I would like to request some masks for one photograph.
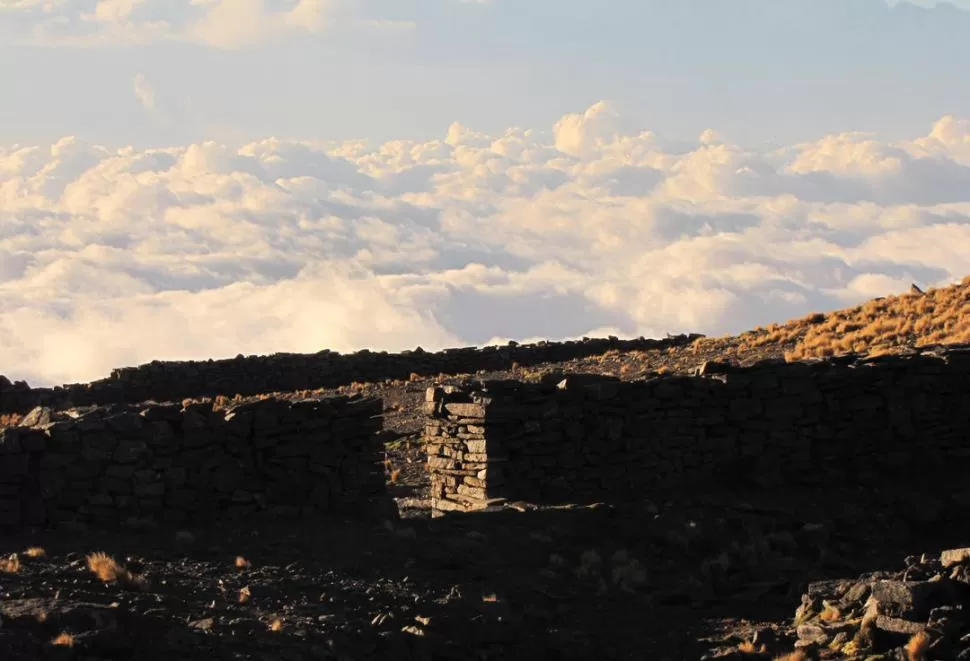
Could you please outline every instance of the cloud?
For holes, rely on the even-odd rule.
[[[12,377],[48,384],[98,378],[117,366],[159,359],[205,358],[280,351],[436,348],[539,336],[557,338],[599,334],[662,336],[666,332],[728,333],[905,289],[911,281],[928,287],[965,276],[970,239],[970,121],[948,115],[911,140],[889,143],[864,134],[833,135],[779,149],[745,150],[706,130],[692,146],[671,148],[651,132],[636,131],[610,103],[602,102],[544,129],[511,129],[492,136],[455,123],[432,141],[396,140],[372,146],[359,142],[319,143],[266,139],[235,147],[211,141],[159,149],[111,149],[68,137],[50,145],[0,147],[0,365]],[[158,107],[146,79],[136,77],[133,90],[146,110]]]
[[[337,0],[166,0],[98,0],[94,4],[80,0],[5,0],[0,6],[0,17],[7,15],[11,42],[50,46],[101,46],[143,44],[164,41],[186,41],[221,49],[235,49],[300,34],[320,34],[327,28]],[[5,26],[0,18],[0,28]]]
[[[133,78],[133,92],[140,105],[150,114],[154,114],[157,111],[154,90],[148,84],[144,75],[140,73]]]

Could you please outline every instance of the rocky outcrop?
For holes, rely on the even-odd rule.
[[[694,376],[663,376],[631,382],[589,375],[564,376],[537,385],[510,381],[481,382],[428,391],[426,437],[433,488],[433,506],[440,511],[488,508],[500,499],[547,503],[637,499],[662,489],[715,485],[732,489],[799,489],[810,500],[819,488],[849,486],[872,492],[920,493],[926,499],[908,498],[917,515],[931,517],[970,504],[970,453],[966,446],[970,423],[970,346],[952,347],[877,358],[844,358],[795,363],[768,361],[744,368],[708,363]]]
[[[214,412],[212,404],[154,404],[73,410],[59,414],[47,409],[35,409],[18,426],[0,430],[0,526],[15,528],[78,522],[97,526],[144,525],[160,522],[202,522],[228,518],[247,518],[264,512],[272,516],[296,516],[316,513],[394,507],[386,492],[379,437],[381,400],[355,397],[332,397],[300,401],[260,400]]]
[[[797,639],[795,647],[814,653],[825,651],[841,653],[837,658],[873,658],[922,660],[931,659],[970,659],[970,549],[944,551],[940,556],[907,557],[904,570],[893,572],[874,572],[853,580],[835,580],[811,583],[795,615],[792,632]]]
[[[613,338],[560,342],[542,342],[533,344],[449,349],[438,352],[426,352],[420,348],[399,353],[362,351],[345,355],[330,350],[312,354],[279,354],[218,360],[177,362],[154,361],[148,364],[114,370],[108,378],[85,384],[73,384],[55,388],[32,388],[23,381],[13,382],[0,375],[0,413],[25,412],[38,405],[56,408],[149,401],[179,401],[186,398],[243,395],[327,388],[359,382],[408,379],[411,375],[434,376],[441,374],[473,374],[479,371],[509,370],[516,364],[524,367],[603,354],[609,351],[651,350],[685,346],[703,336],[691,334],[655,339],[622,340]]]

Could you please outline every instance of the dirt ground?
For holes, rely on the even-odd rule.
[[[433,519],[416,510],[406,519],[379,521],[329,519],[303,523],[257,522],[247,527],[131,532],[59,531],[0,540],[0,557],[18,554],[16,572],[0,573],[0,646],[4,659],[335,659],[701,659],[715,648],[736,647],[745,631],[772,631],[784,649],[785,629],[809,580],[856,575],[861,569],[895,568],[907,550],[887,537],[887,518],[873,517],[872,525],[850,528],[819,524],[833,512],[791,510],[782,498],[766,503],[726,500],[720,494],[672,496],[619,509],[603,505],[457,515]],[[103,551],[138,579],[101,581],[87,566],[86,556]],[[52,644],[64,632],[74,646]],[[30,557],[29,547],[43,547],[44,557]],[[920,549],[931,551],[925,538],[915,538]]]

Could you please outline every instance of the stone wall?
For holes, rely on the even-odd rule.
[[[114,370],[109,377],[89,384],[71,384],[56,388],[32,388],[23,381],[14,382],[0,375],[0,413],[25,412],[37,406],[65,408],[95,404],[132,403],[147,401],[180,401],[186,398],[259,394],[334,387],[359,382],[408,379],[410,375],[435,376],[439,374],[473,374],[479,371],[508,370],[516,363],[523,367],[602,354],[610,350],[625,351],[659,349],[689,344],[702,335],[681,335],[659,340],[647,339],[621,340],[614,338],[564,342],[543,342],[534,344],[452,349],[433,353],[419,349],[397,353],[362,351],[346,355],[326,350],[316,354],[278,354],[267,356],[238,356],[232,359],[182,362],[155,361],[145,365]]]
[[[586,375],[572,375],[557,383],[488,382],[428,390],[425,440],[429,452],[433,505],[439,511],[485,508],[496,499],[549,503],[639,499],[664,490],[697,487],[763,491],[801,489],[810,498],[820,490],[848,485],[871,493],[908,487],[955,502],[970,502],[970,346],[930,349],[903,356],[862,359],[853,357],[791,364],[771,360],[746,368],[707,363],[695,376],[663,376],[632,382]]]
[[[381,424],[379,399],[334,397],[293,402],[265,399],[214,412],[211,404],[116,406],[56,413],[48,409],[34,409],[21,425],[0,430],[0,526],[14,529],[75,521],[100,527],[149,523],[205,522],[226,518],[247,518],[263,513],[273,516],[294,516],[330,512],[393,511],[382,470],[383,449],[376,435]]]

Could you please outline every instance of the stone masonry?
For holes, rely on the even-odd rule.
[[[561,376],[538,385],[511,381],[476,382],[460,387],[433,388],[428,391],[425,439],[432,482],[432,506],[437,512],[482,509],[506,499],[540,503],[573,503],[644,498],[661,490],[698,487],[757,490],[802,489],[810,497],[820,489],[846,485],[873,493],[907,486],[945,499],[962,507],[970,505],[970,373],[970,346],[931,347],[905,355],[870,358],[848,357],[792,363],[772,359],[747,368],[708,363],[694,376],[662,376],[631,382],[589,375]]]
[[[177,362],[154,361],[144,365],[113,370],[109,377],[87,384],[71,384],[55,388],[31,388],[26,382],[9,380],[0,374],[0,413],[24,413],[37,406],[57,408],[149,401],[180,401],[187,398],[260,394],[335,387],[358,381],[407,380],[412,373],[427,376],[441,374],[471,374],[481,370],[509,370],[515,363],[524,367],[602,354],[609,350],[651,350],[688,345],[702,335],[680,335],[661,339],[623,339],[611,338],[561,342],[542,342],[520,345],[513,342],[503,346],[457,348],[436,352],[417,350],[398,353],[360,351],[349,355],[325,350],[315,354],[277,354],[266,356],[238,356],[232,359]]]
[[[0,429],[0,526],[10,530],[76,521],[98,527],[155,523],[207,522],[224,518],[247,518],[263,513],[273,516],[300,516],[328,512],[393,511],[382,470],[382,448],[376,435],[381,425],[381,400],[357,397],[332,397],[300,401],[258,400],[215,412],[211,403],[114,406],[56,413],[48,409],[36,409],[17,427]]]

